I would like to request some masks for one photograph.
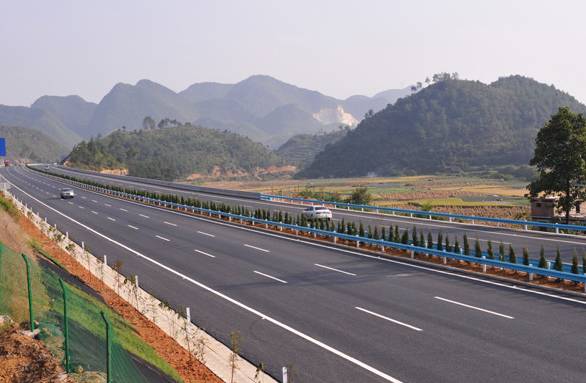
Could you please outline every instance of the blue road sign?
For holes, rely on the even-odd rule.
[[[1,138],[0,136],[0,157],[5,157],[6,155],[6,143],[5,138]]]

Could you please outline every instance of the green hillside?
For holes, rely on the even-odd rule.
[[[22,160],[36,162],[55,162],[61,160],[66,154],[66,149],[42,133],[32,129],[17,127],[0,126],[0,137],[6,138],[7,154],[7,158],[13,160]]]
[[[198,127],[187,124],[182,126],[161,129],[139,130],[130,132],[118,130],[103,138],[83,142],[77,145],[68,157],[68,161],[72,166],[97,170],[108,168],[127,168],[130,175],[169,180],[181,179],[195,173],[206,175],[220,171],[220,173],[239,172],[254,173],[257,169],[281,164],[282,160],[272,152],[263,146],[237,134]]]
[[[313,135],[307,134],[300,134],[292,137],[279,147],[276,153],[288,163],[295,165],[300,168],[310,164],[318,153],[325,149],[326,146],[340,140],[349,132],[350,128],[346,127],[327,133],[317,134]]]
[[[586,113],[586,107],[571,96],[555,88],[521,76],[513,76],[501,79],[489,85],[480,82],[449,79],[435,83],[410,96],[401,99],[360,123],[358,127],[337,143],[331,145],[318,155],[310,166],[299,173],[298,177],[342,177],[374,175],[391,175],[445,172],[454,172],[514,165],[526,165],[531,157],[537,132],[555,111],[561,106],[568,106],[576,112]]]

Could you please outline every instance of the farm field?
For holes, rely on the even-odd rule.
[[[404,176],[398,177],[332,179],[312,179],[306,180],[280,179],[265,181],[213,181],[200,184],[206,186],[310,198],[346,200],[355,188],[366,186],[372,197],[372,204],[380,206],[423,209],[428,210],[466,214],[475,214],[507,218],[526,218],[530,210],[528,200],[525,196],[527,181],[490,179],[470,176]]]

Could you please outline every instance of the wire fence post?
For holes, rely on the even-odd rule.
[[[25,254],[21,254],[26,266],[27,282],[28,297],[29,313],[30,331],[32,332],[35,330],[34,317],[32,297],[32,285],[31,278],[30,261]]]
[[[64,343],[65,369],[66,373],[71,372],[70,367],[70,361],[69,342],[68,321],[67,298],[67,288],[65,284],[61,278],[59,278],[59,282],[62,289],[63,299],[63,323]]]
[[[107,376],[106,383],[112,383],[112,365],[111,346],[112,340],[111,325],[106,315],[102,310],[101,315],[104,321],[106,328],[106,341],[107,345],[106,352],[106,370]]]

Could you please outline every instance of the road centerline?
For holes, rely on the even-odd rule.
[[[326,269],[340,273],[349,275],[353,276],[357,276],[356,275],[355,273],[348,272],[335,268],[319,264],[315,263],[314,265],[318,267]]]
[[[166,221],[163,221],[163,223],[167,225],[176,227],[178,226],[177,224]]]
[[[433,298],[443,301],[457,305],[475,310],[487,313],[493,315],[509,319],[514,319],[514,317],[489,310],[474,306],[455,301],[437,296]]]
[[[155,235],[155,237],[165,241],[170,242],[170,239],[168,239],[164,237],[157,235]]]
[[[194,249],[194,252],[198,252],[197,253],[205,255],[212,258],[216,258],[216,256],[200,250],[196,249]]]
[[[208,233],[201,231],[197,230],[199,231],[196,232],[202,235],[210,237],[215,238],[215,235],[213,234]]]
[[[269,253],[271,251],[266,249],[265,249],[251,245],[247,244],[244,244],[244,246],[249,248],[263,252]]]
[[[287,284],[288,282],[270,275],[254,270],[254,274],[255,273],[259,275],[264,276],[264,277],[269,278],[284,284]]]
[[[423,331],[423,330],[419,328],[409,324],[393,319],[388,317],[360,307],[356,306],[355,309],[367,313],[371,315],[388,321],[408,328],[419,332]]]

